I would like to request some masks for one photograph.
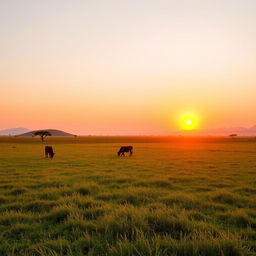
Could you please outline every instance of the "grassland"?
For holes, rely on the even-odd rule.
[[[38,138],[23,138],[1,137],[0,142],[0,255],[67,255],[71,256],[88,255],[130,256],[128,255],[149,256],[165,255],[194,256],[198,255],[213,256],[218,255],[223,256],[256,255],[256,143],[253,139],[191,138],[129,138],[115,137],[99,138],[95,137],[79,138],[47,138],[45,143],[41,143]],[[115,156],[120,145],[134,145],[134,156],[122,158]],[[45,159],[43,153],[44,145],[52,145],[56,153],[55,159]]]

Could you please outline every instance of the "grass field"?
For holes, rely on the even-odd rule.
[[[101,255],[176,256],[194,256],[198,255],[213,256],[218,255],[223,256],[256,255],[256,143],[254,139],[204,138],[148,138],[135,137],[131,138],[115,137],[100,138],[91,136],[82,138],[47,138],[45,143],[41,143],[39,138],[26,138],[0,137],[0,255],[74,255]],[[116,152],[121,145],[134,145],[134,153],[132,157],[117,158]],[[56,153],[55,159],[44,159],[44,145],[52,145]]]

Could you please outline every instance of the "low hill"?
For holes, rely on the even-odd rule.
[[[235,127],[225,128],[213,129],[201,130],[183,131],[176,132],[175,135],[179,135],[196,136],[228,136],[231,134],[236,134],[239,136],[256,136],[256,125],[249,128],[241,127]]]
[[[26,137],[34,136],[34,133],[38,131],[47,131],[53,136],[67,136],[65,137],[70,136],[68,137],[73,136],[77,136],[60,130],[52,129],[42,129],[40,130],[36,130],[32,131],[17,135],[17,136],[21,136]]]
[[[12,136],[17,135],[22,133],[26,133],[30,131],[29,129],[21,127],[17,128],[13,128],[2,130],[0,130],[0,136],[6,136],[10,135]]]

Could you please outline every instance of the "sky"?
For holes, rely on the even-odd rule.
[[[0,48],[0,129],[15,127],[25,127],[31,129],[55,128],[82,135],[92,134],[97,135],[164,135],[184,128],[180,121],[186,114],[196,116],[194,129],[209,129],[238,126],[250,127],[256,124],[256,64],[256,0],[100,0],[9,0],[0,2],[0,29],[1,33]]]

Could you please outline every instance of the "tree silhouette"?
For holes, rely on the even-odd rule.
[[[229,137],[231,137],[233,139],[239,135],[235,134],[230,134]]]
[[[42,131],[38,131],[34,132],[34,136],[40,136],[41,137],[41,141],[43,142],[45,137],[48,136],[52,136],[52,135],[49,131],[41,130]]]

